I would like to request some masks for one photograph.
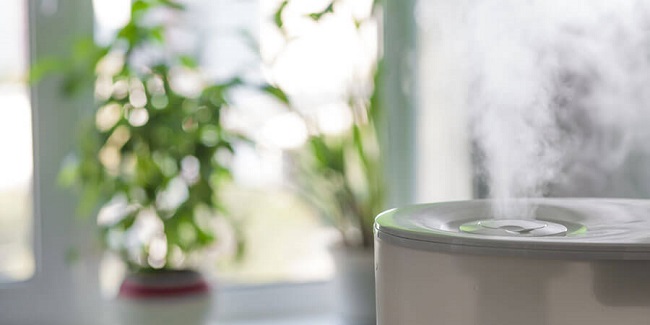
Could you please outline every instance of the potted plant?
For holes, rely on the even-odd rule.
[[[376,106],[368,103],[356,111],[363,116],[356,120],[348,132],[334,136],[321,133],[316,133],[311,136],[305,148],[296,153],[296,177],[301,194],[315,207],[324,220],[338,231],[340,241],[330,248],[334,261],[336,272],[335,283],[338,292],[336,306],[338,311],[348,324],[375,324],[374,268],[373,231],[374,218],[385,208],[384,196],[385,190],[377,140],[375,119],[373,115]]]
[[[304,120],[310,135],[304,147],[292,153],[295,168],[294,173],[298,192],[315,208],[326,223],[338,231],[340,240],[331,249],[336,271],[335,280],[337,291],[337,310],[347,324],[375,324],[374,266],[373,231],[374,218],[385,208],[385,186],[382,168],[378,132],[380,108],[376,84],[379,80],[380,65],[376,57],[371,63],[371,72],[355,81],[353,89],[348,89],[345,108],[345,116],[350,116],[352,121],[347,129],[333,133],[326,132],[319,127],[318,115],[293,108],[294,112]],[[284,11],[292,4],[290,0],[281,3],[274,15],[275,24],[287,38],[287,44],[295,39],[285,30]],[[340,9],[339,1],[334,0],[325,5],[322,10],[307,15],[317,22]],[[373,19],[370,13],[366,18],[355,20],[354,24],[358,31]],[[291,94],[281,96],[288,99],[288,106],[292,109]],[[276,91],[283,91],[280,84]]]
[[[207,281],[196,270],[203,261],[205,251],[213,246],[216,239],[215,230],[227,227],[219,195],[220,186],[231,177],[228,162],[233,152],[232,142],[240,137],[221,126],[220,115],[226,107],[228,90],[241,82],[237,79],[221,83],[212,83],[204,79],[192,54],[179,52],[169,47],[168,32],[183,9],[182,5],[171,0],[137,0],[132,2],[130,19],[107,45],[100,46],[91,41],[81,42],[69,67],[64,73],[66,90],[71,91],[86,84],[94,85],[98,105],[81,134],[79,150],[65,165],[61,175],[65,182],[77,188],[81,194],[80,213],[91,214],[99,206],[97,220],[103,242],[108,250],[118,254],[128,267],[128,273],[121,285],[119,292],[123,322],[135,324],[164,323],[199,323],[207,310],[209,299]]]

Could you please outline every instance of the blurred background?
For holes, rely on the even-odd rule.
[[[240,89],[240,93],[233,94],[237,106],[242,112],[232,123],[257,140],[261,146],[242,145],[233,166],[234,180],[237,185],[228,198],[237,214],[246,219],[246,236],[251,246],[245,262],[226,272],[233,280],[247,282],[299,281],[325,279],[331,276],[332,268],[324,251],[328,235],[321,227],[314,212],[286,189],[284,151],[303,145],[307,137],[305,123],[292,118],[279,104],[261,94]],[[31,206],[32,162],[31,109],[27,79],[29,52],[27,1],[10,1],[3,5],[2,34],[2,95],[3,107],[2,146],[5,158],[0,179],[2,191],[2,278],[21,280],[29,278],[35,271],[31,243],[33,217]],[[285,44],[270,18],[281,2],[231,1],[194,1],[189,3],[183,26],[182,42],[200,44],[201,69],[207,78],[224,80],[243,73],[261,80],[264,56],[270,61]],[[292,93],[303,97],[308,106],[323,110],[338,104],[355,57],[363,58],[356,39],[351,39],[348,17],[339,18],[328,26],[318,27],[297,13],[289,16],[288,24],[302,24],[294,29],[306,34],[305,27],[312,29],[311,33],[323,33],[317,39],[301,41],[285,51],[292,64],[284,63],[274,75],[285,80]],[[129,20],[131,1],[106,1],[93,1],[94,31],[98,43],[110,38]],[[333,129],[346,127],[345,116],[337,116],[337,109],[332,109],[322,121]],[[306,14],[322,8],[323,2],[295,5]],[[259,52],[251,41],[260,39]],[[252,200],[260,203],[253,206],[241,204]],[[374,46],[373,40],[367,40],[368,46]],[[293,247],[298,242],[303,247]]]
[[[382,211],[408,204],[492,197],[584,196],[648,198],[650,177],[646,167],[650,149],[647,143],[649,61],[647,28],[650,10],[643,1],[579,1],[313,0],[3,0],[0,9],[0,324],[328,324],[375,324],[373,220]]]
[[[215,290],[204,324],[338,324],[359,317],[342,305],[361,306],[337,295],[341,285],[335,274],[353,274],[354,282],[372,282],[372,256],[368,273],[360,273],[352,266],[364,258],[353,257],[337,267],[337,246],[348,251],[372,251],[372,220],[379,211],[407,203],[472,198],[476,188],[462,111],[421,107],[439,107],[440,95],[419,89],[444,89],[439,82],[417,67],[444,66],[445,57],[433,56],[429,14],[413,1],[333,0],[146,0],[5,0],[0,7],[0,320],[4,324],[128,324],[109,303],[124,298],[124,279],[135,273],[196,269]],[[195,153],[173,153],[196,134]],[[160,173],[158,183],[137,176]],[[209,209],[210,222],[202,220],[202,208]],[[198,112],[204,108],[212,113],[204,121]],[[371,292],[359,304],[375,303]],[[164,115],[175,108],[186,116]],[[203,161],[201,150],[210,152]],[[141,138],[144,148],[135,144]]]

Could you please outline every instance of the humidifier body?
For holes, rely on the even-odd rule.
[[[650,201],[602,199],[540,199],[529,203],[536,207],[534,218],[527,220],[497,220],[496,225],[491,217],[491,201],[482,200],[421,205],[387,211],[377,218],[375,226],[376,277],[378,325],[605,325],[650,324]]]

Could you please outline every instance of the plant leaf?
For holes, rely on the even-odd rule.
[[[283,90],[278,87],[271,85],[266,85],[262,87],[261,86],[261,90],[269,94],[275,98],[286,104],[290,103],[289,99],[287,95]]]
[[[323,16],[329,13],[333,13],[334,11],[334,2],[332,1],[325,9],[319,12],[309,14],[308,16],[315,21],[319,21]]]
[[[283,28],[284,24],[283,18],[282,16],[285,9],[289,2],[288,0],[284,0],[280,5],[274,14],[274,22],[277,27],[281,29]]]
[[[50,75],[56,72],[61,72],[66,70],[67,63],[61,60],[54,57],[47,57],[49,58],[44,58],[38,61],[32,65],[29,71],[29,83],[33,84],[37,83],[42,80],[45,76]]]
[[[197,68],[198,66],[196,59],[191,56],[187,55],[183,55],[179,57],[179,59],[182,65],[189,68]]]

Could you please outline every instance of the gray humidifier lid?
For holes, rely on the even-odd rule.
[[[545,258],[650,260],[650,200],[598,199],[585,198],[577,199],[531,199],[524,202],[534,207],[534,217],[526,219],[496,219],[492,217],[492,200],[461,201],[410,206],[387,211],[376,217],[375,230],[378,239],[399,245],[419,249],[460,253],[539,257]]]

